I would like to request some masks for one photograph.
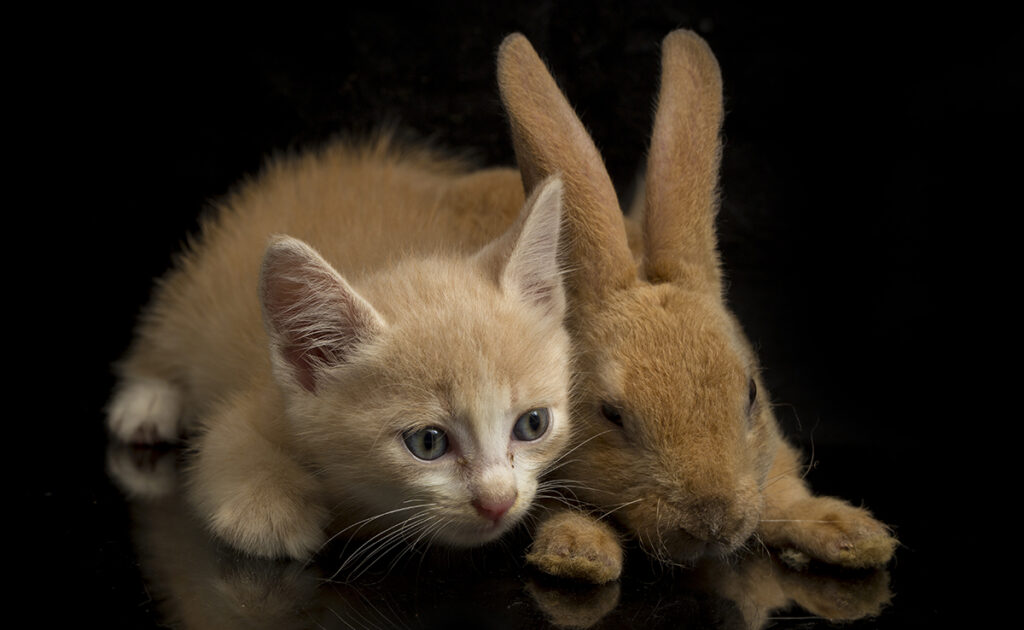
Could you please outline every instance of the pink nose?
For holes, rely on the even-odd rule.
[[[513,494],[510,498],[496,500],[476,498],[472,500],[472,504],[480,515],[496,523],[502,518],[515,503],[517,495]]]

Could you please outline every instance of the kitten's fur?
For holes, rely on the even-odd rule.
[[[173,441],[181,432],[197,434],[188,492],[214,533],[237,548],[259,556],[309,557],[330,535],[429,538],[460,547],[491,541],[522,518],[536,491],[538,477],[568,442],[568,339],[561,325],[566,305],[556,256],[561,216],[561,182],[553,178],[524,204],[520,217],[507,232],[475,253],[466,249],[484,238],[453,238],[453,233],[472,234],[471,216],[486,216],[488,172],[466,174],[460,166],[424,151],[394,149],[386,139],[357,149],[337,142],[317,152],[272,161],[263,173],[228,196],[166,278],[142,317],[134,343],[118,368],[121,380],[109,407],[109,428],[122,441]],[[427,426],[445,430],[450,450],[428,462],[413,456],[403,437]],[[518,439],[514,429],[518,418],[535,407],[550,409],[550,425],[538,439]]]

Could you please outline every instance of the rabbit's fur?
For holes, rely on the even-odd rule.
[[[647,166],[642,207],[624,219],[611,182],[592,140],[526,38],[516,33],[506,38],[498,54],[499,87],[510,124],[523,185],[527,192],[553,172],[564,178],[570,305],[568,324],[575,347],[574,420],[579,430],[578,445],[559,472],[578,498],[613,516],[646,551],[666,562],[688,564],[704,554],[727,554],[756,540],[783,551],[794,561],[811,559],[853,567],[884,565],[897,544],[887,528],[867,511],[835,498],[813,496],[801,476],[805,469],[798,452],[782,438],[751,346],[725,302],[715,231],[723,90],[718,64],[706,43],[693,32],[678,30],[666,36],[663,45],[661,86]],[[600,582],[618,577],[622,559],[614,531],[588,515],[577,513],[559,516],[540,528],[528,559],[546,572]]]

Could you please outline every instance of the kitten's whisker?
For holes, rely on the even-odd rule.
[[[423,504],[407,506],[381,513],[355,522],[333,534],[322,544],[318,551],[323,549],[336,538],[354,527],[358,527],[353,534],[357,534],[365,525],[380,518],[404,511],[425,507],[425,501]],[[342,556],[347,549],[350,539],[342,550]]]
[[[563,459],[584,445],[596,438],[612,431],[610,429],[598,433],[584,440],[570,449],[548,464],[544,469],[545,472],[553,469],[552,467],[559,463]]]
[[[430,517],[429,513],[419,513],[386,528],[364,541],[354,550],[349,554],[330,578],[333,579],[351,563],[355,561],[364,555],[368,557],[373,555],[373,550],[395,535],[395,530],[401,531],[401,528],[409,526],[410,521],[419,521]],[[365,556],[360,564],[365,561]]]
[[[573,459],[566,460],[551,464],[543,470],[541,474],[545,476],[550,476],[554,472],[570,464],[576,463],[582,461],[575,458]]]
[[[612,509],[606,512],[600,517],[596,520],[602,520],[604,519],[613,513],[623,508],[636,503],[643,501],[644,500],[642,497],[637,499],[623,503]]]
[[[567,497],[567,495],[571,495],[573,501],[578,503],[582,503],[579,498],[573,490],[568,488],[551,488],[544,490],[549,496],[554,495],[562,496],[563,497]]]
[[[377,540],[374,546],[366,550],[364,558],[352,569],[348,580],[356,580],[362,575],[381,557],[385,555],[406,540],[409,535],[422,528],[430,521],[439,518],[428,514],[420,514],[409,518],[390,529],[394,530]]]
[[[388,574],[393,569],[404,555],[414,549],[416,544],[421,540],[425,533],[429,529],[431,521],[435,521],[441,518],[438,516],[434,516],[427,520],[416,524],[416,528],[420,530],[419,535],[414,539],[410,541],[406,538],[406,546],[392,561],[388,567]]]
[[[593,492],[597,492],[609,494],[618,494],[617,492],[584,484],[583,482],[570,479],[548,479],[538,484],[538,488],[542,487],[547,488],[575,488],[584,489]]]
[[[567,507],[573,509],[578,509],[578,505],[568,500],[563,497],[554,495],[544,496],[538,495],[538,498],[541,498],[547,500],[555,501],[565,505]],[[546,506],[540,506],[546,509],[551,509]]]
[[[436,522],[433,526],[433,531],[427,539],[421,556],[420,567],[422,570],[422,563],[426,558],[429,550],[438,534],[453,520],[449,518],[445,520]]]

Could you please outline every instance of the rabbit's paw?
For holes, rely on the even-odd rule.
[[[175,441],[179,436],[179,422],[182,409],[180,392],[175,386],[162,380],[148,379],[138,379],[124,382],[118,388],[108,408],[107,424],[111,432],[122,442],[138,444],[152,444]]]
[[[768,543],[781,549],[783,558],[802,559],[804,554],[811,559],[851,568],[864,568],[885,566],[893,555],[897,542],[886,526],[871,516],[868,511],[831,497],[812,497],[797,502],[789,506],[784,517],[773,523],[766,520],[763,537]],[[798,566],[806,562],[798,561],[790,564]]]
[[[527,561],[546,573],[561,577],[584,580],[597,584],[601,584],[617,579],[621,574],[623,558],[622,548],[613,529],[607,524],[577,512],[562,512],[548,519],[538,527],[532,546],[526,557]]]
[[[323,530],[327,520],[327,512],[320,505],[286,493],[272,483],[259,485],[255,484],[225,500],[210,516],[210,526],[214,533],[238,549],[259,557],[274,558],[286,556],[298,560],[305,560],[321,548],[327,538]]]

